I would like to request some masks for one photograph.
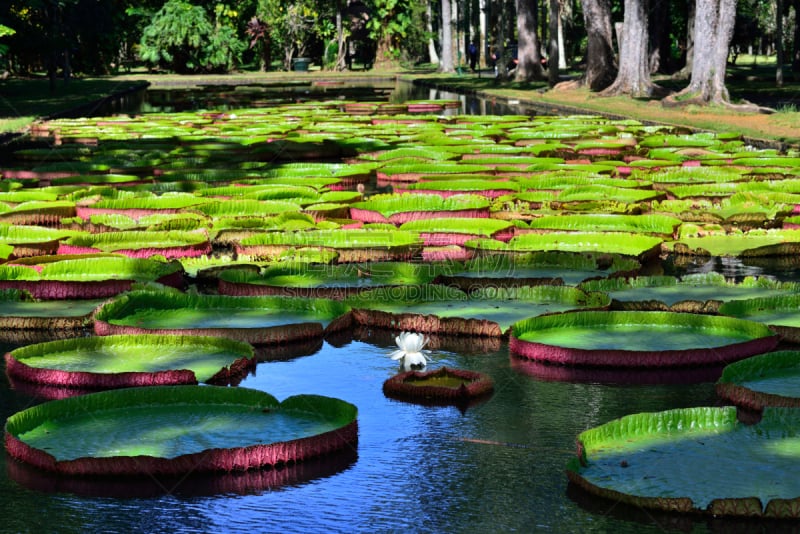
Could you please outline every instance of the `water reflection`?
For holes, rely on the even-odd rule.
[[[193,474],[177,477],[169,477],[157,475],[137,477],[69,477],[43,471],[14,460],[7,460],[8,477],[26,488],[45,493],[68,493],[83,497],[109,497],[125,499],[168,495],[179,496],[211,496],[219,494],[256,494],[332,476],[351,467],[357,461],[357,451],[346,448],[335,453],[301,462],[270,468],[250,470],[242,472]]]

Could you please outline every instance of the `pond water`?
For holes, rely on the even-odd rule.
[[[496,384],[492,398],[466,408],[425,406],[388,399],[382,393],[382,383],[398,371],[397,363],[387,356],[396,347],[391,333],[363,330],[263,362],[240,386],[266,391],[281,400],[295,394],[312,393],[340,398],[358,406],[359,440],[357,451],[283,469],[243,474],[185,478],[180,480],[133,480],[59,479],[21,467],[0,450],[0,531],[5,532],[613,532],[766,532],[765,523],[661,515],[589,497],[568,486],[564,466],[575,453],[575,437],[581,432],[627,414],[695,406],[720,405],[713,388],[720,369],[700,369],[695,371],[604,374],[576,371],[555,376],[552,369],[519,361],[510,355],[505,341],[437,340],[430,369],[445,365],[487,373]],[[4,373],[0,380],[0,409],[4,418],[41,400],[9,385]],[[714,261],[697,265],[666,266],[673,271],[714,270],[737,276],[771,271],[769,266]],[[501,109],[498,103],[463,98],[466,113],[525,113],[518,109]],[[397,98],[453,97],[428,90],[402,88]],[[795,279],[796,267],[790,264],[775,272],[780,278]],[[154,92],[146,98],[148,110],[163,110]],[[794,524],[769,524],[769,531],[793,530]],[[261,356],[270,358],[269,348]]]

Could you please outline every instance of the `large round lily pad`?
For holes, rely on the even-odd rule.
[[[699,365],[712,365],[733,361],[772,350],[776,345],[779,338],[763,324],[734,318],[673,312],[593,311],[580,311],[569,313],[535,317],[513,324],[509,345],[510,351],[529,359],[561,364],[627,367],[665,367]]]
[[[247,343],[216,337],[145,335],[122,336],[82,337],[35,344],[12,350],[4,355],[9,376],[19,379],[48,385],[92,389],[154,385],[211,383],[226,384],[240,380],[256,363],[253,348]]]
[[[432,371],[424,371],[412,370],[400,373],[385,381],[383,385],[383,391],[386,396],[424,404],[453,404],[466,403],[487,396],[493,391],[494,383],[489,376],[479,372],[443,367]]]
[[[404,286],[366,291],[345,301],[352,306],[354,321],[360,325],[449,335],[502,336],[507,333],[512,324],[533,313],[553,313],[585,308],[601,308],[608,305],[608,296],[600,293],[587,293],[573,287],[546,285],[525,287],[491,288],[476,289],[469,294],[455,288],[431,284],[419,286]]]
[[[639,271],[641,264],[636,260],[616,255],[592,253],[582,253],[550,251],[508,255],[504,254],[489,254],[478,256],[466,262],[460,263],[452,263],[449,270],[436,279],[438,283],[455,286],[468,293],[478,288],[527,286],[536,285],[575,285],[585,280],[613,276],[631,275]]]
[[[716,392],[722,398],[744,408],[757,411],[769,406],[800,407],[800,351],[778,351],[755,356],[730,364],[723,369],[722,375],[716,384]]]
[[[69,475],[113,475],[176,474],[206,471],[239,471],[294,462],[353,446],[357,443],[356,406],[334,398],[310,395],[297,395],[280,402],[268,393],[250,389],[213,386],[152,386],[141,388],[119,389],[48,402],[17,413],[8,418],[5,427],[5,444],[10,456],[43,469]]]
[[[729,301],[720,306],[719,314],[760,322],[767,325],[784,339],[790,342],[800,342],[800,299],[800,294],[753,298]]]
[[[89,254],[85,255],[63,255],[31,257],[0,265],[0,289],[20,289],[28,292],[35,298],[49,300],[108,298],[131,289],[136,282],[155,282],[175,287],[181,287],[184,283],[182,266],[176,262],[167,262],[144,258],[134,258],[113,254]]]
[[[464,245],[479,251],[489,251],[507,253],[518,253],[542,251],[585,252],[616,254],[633,257],[642,260],[650,259],[658,255],[663,239],[656,237],[642,234],[619,232],[587,232],[555,232],[544,234],[524,234],[514,237],[507,243],[500,241],[488,239],[477,239],[469,241]]]
[[[282,262],[266,266],[258,272],[251,269],[231,269],[218,274],[220,294],[243,296],[266,295],[278,295],[333,298],[341,298],[373,288],[427,283],[433,280],[442,269],[439,265],[429,263],[381,262],[332,264]]]
[[[568,464],[567,474],[570,480],[591,493],[640,507],[688,513],[700,512],[721,515],[783,517],[800,518],[800,478],[792,476],[800,456],[796,429],[800,423],[800,410],[784,408],[766,408],[762,420],[756,425],[748,426],[738,421],[735,407],[700,407],[653,413],[643,413],[627,416],[581,433],[578,437],[578,457]]]
[[[765,277],[761,278],[748,277],[739,283],[728,280],[720,273],[698,273],[679,278],[668,276],[648,276],[629,278],[618,277],[584,282],[579,287],[588,291],[599,291],[608,293],[612,300],[611,308],[626,310],[683,311],[699,313],[715,313],[723,302],[738,299],[785,295],[797,292],[799,287],[797,283],[781,283]]]
[[[36,300],[28,292],[14,289],[0,289],[0,342],[19,344],[46,341],[78,336],[84,333],[91,325],[93,312],[104,300]]]
[[[327,332],[334,331],[349,325],[347,320],[349,308],[341,302],[325,299],[307,299],[273,296],[251,297],[237,297],[218,295],[203,295],[148,291],[139,291],[123,295],[104,304],[95,315],[94,329],[97,335],[124,334],[145,334],[213,335],[233,338],[255,344],[285,343],[303,339],[320,338]]]

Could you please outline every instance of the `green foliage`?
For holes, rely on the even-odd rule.
[[[234,28],[222,22],[227,15],[226,8],[220,4],[216,6],[214,24],[209,18],[204,8],[182,0],[169,0],[155,15],[149,25],[144,29],[140,45],[140,57],[148,63],[163,66],[180,73],[190,73],[208,71],[228,71],[237,64],[245,45],[237,36]]]
[[[404,41],[414,26],[413,3],[408,0],[373,0],[373,16],[368,20],[366,25],[369,32],[369,37],[378,43],[378,56],[377,61],[400,61]]]

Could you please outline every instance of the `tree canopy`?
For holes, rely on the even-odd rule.
[[[109,73],[136,62],[149,68],[181,73],[224,72],[246,69],[291,69],[295,58],[304,56],[326,69],[369,68],[373,66],[434,64],[445,73],[467,65],[469,43],[478,45],[479,66],[490,67],[492,51],[500,52],[498,74],[521,81],[544,79],[556,80],[565,69],[584,73],[578,80],[592,90],[641,96],[654,92],[649,77],[656,72],[686,76],[693,101],[725,101],[724,62],[735,62],[743,54],[776,55],[779,51],[794,71],[800,74],[799,0],[485,0],[7,0],[0,5],[0,70],[17,76],[46,72],[50,77]],[[695,40],[712,38],[713,50],[693,69]],[[722,87],[719,80],[699,80],[713,56],[715,76],[723,72]],[[704,14],[724,10],[725,21],[712,21]]]

